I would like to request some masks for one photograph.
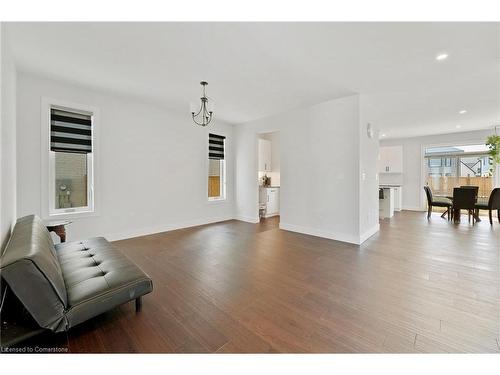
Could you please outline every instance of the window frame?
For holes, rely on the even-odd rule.
[[[446,147],[451,147],[457,144],[461,146],[484,145],[484,139],[477,139],[473,138],[468,140],[453,140],[448,142],[432,143],[424,143],[420,144],[420,186],[424,186],[427,178],[426,173],[426,156],[428,156],[426,152],[427,148]],[[420,206],[413,208],[422,211],[426,211],[426,205],[427,200],[425,196],[424,189],[420,189]],[[494,187],[500,187],[500,165],[497,165],[494,171],[493,175],[493,179]]]
[[[220,203],[228,201],[227,194],[227,150],[228,152],[227,143],[228,136],[223,132],[212,131],[207,129],[205,141],[206,141],[206,179],[206,187],[205,191],[207,195],[207,203]],[[217,134],[225,137],[224,142],[224,158],[220,164],[220,172],[223,177],[221,185],[222,195],[218,197],[208,197],[208,188],[210,172],[210,158],[208,157],[209,151],[209,133]]]
[[[98,200],[100,195],[98,190],[99,174],[99,132],[99,108],[92,106],[78,103],[74,103],[52,98],[42,97],[41,107],[41,210],[43,219],[67,219],[90,216],[97,216],[99,207]],[[50,150],[50,141],[51,109],[54,108],[70,111],[75,113],[90,114],[92,121],[92,153],[87,153],[87,206],[81,207],[59,209],[55,209],[55,152]]]

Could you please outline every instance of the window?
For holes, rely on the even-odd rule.
[[[96,139],[95,134],[95,125],[96,113],[92,109],[77,105],[66,105],[58,101],[45,99],[42,116],[44,134],[43,141],[42,167],[43,173],[42,179],[43,201],[42,206],[43,216],[47,218],[54,217],[67,217],[95,213],[95,192],[94,188]]]
[[[434,167],[441,167],[442,165],[442,159],[440,158],[429,158],[428,160],[429,162],[428,164],[430,168]]]
[[[447,147],[431,147],[425,149],[426,167],[426,179],[425,183],[429,185],[435,195],[453,195],[453,187],[458,187],[464,185],[474,185],[479,187],[479,196],[484,197],[488,197],[492,190],[494,185],[494,180],[492,164],[488,154],[488,148],[483,144],[475,145],[454,145]]]
[[[208,199],[212,201],[217,200],[224,200],[226,197],[226,181],[225,158],[225,138],[226,137],[214,134],[209,134],[208,167]]]

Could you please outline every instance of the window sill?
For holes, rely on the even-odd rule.
[[[71,219],[75,219],[88,217],[92,217],[99,216],[98,212],[94,211],[77,211],[75,212],[67,212],[55,213],[51,213],[47,215],[44,215],[44,219],[47,220]]]
[[[208,204],[219,204],[228,202],[227,198],[209,198],[207,201]]]

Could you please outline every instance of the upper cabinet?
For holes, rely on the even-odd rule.
[[[271,142],[270,140],[262,139],[259,138],[258,143],[258,151],[259,167],[259,171],[264,171],[268,172],[272,171],[271,163],[272,157],[272,153]]]
[[[379,173],[403,173],[403,146],[388,146],[386,147],[380,147],[379,152]]]

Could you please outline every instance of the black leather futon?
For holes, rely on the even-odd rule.
[[[151,292],[153,287],[151,279],[134,263],[105,239],[101,237],[82,241],[54,245],[50,235],[40,218],[32,215],[18,219],[11,237],[0,259],[0,275],[38,324],[42,327],[56,332],[65,331],[78,324],[128,301],[135,300],[137,310],[141,305],[141,296]]]

